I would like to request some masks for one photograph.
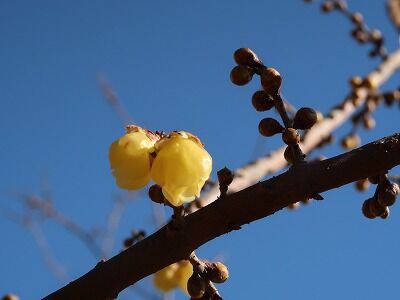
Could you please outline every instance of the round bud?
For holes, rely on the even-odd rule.
[[[261,84],[263,88],[267,93],[271,95],[275,95],[278,94],[281,86],[282,80],[282,78],[280,74],[276,69],[272,68],[264,68],[262,72],[260,77],[261,79]]]
[[[377,200],[376,198],[371,198],[369,204],[370,211],[372,215],[376,216],[374,217],[379,217],[383,215],[385,213],[386,207],[387,206],[382,206]]]
[[[295,210],[299,208],[300,206],[300,202],[294,202],[296,203],[292,203],[287,206],[287,208],[291,210]]]
[[[376,77],[371,76],[367,76],[364,80],[362,85],[368,89],[374,90],[378,88],[378,83]]]
[[[261,120],[258,127],[259,129],[260,134],[267,137],[272,136],[278,133],[282,133],[284,129],[284,127],[276,120],[272,118],[265,118]]]
[[[371,212],[370,207],[370,203],[371,199],[366,199],[368,200],[365,200],[362,206],[362,212],[364,216],[370,219],[376,218],[375,217]]]
[[[355,183],[356,187],[357,190],[361,192],[367,190],[369,186],[369,182],[368,179],[363,179],[359,180]]]
[[[325,1],[321,6],[321,10],[324,12],[329,12],[333,10],[334,6],[333,2],[331,1]]]
[[[387,207],[386,206],[384,214],[380,217],[383,219],[387,219],[390,215],[390,209]]]
[[[364,128],[368,129],[369,130],[374,128],[376,124],[375,120],[372,117],[365,115],[363,119],[363,124]]]
[[[367,100],[367,101],[365,105],[365,110],[368,112],[373,112],[376,108],[377,104],[375,103],[378,103],[374,100],[371,99]]]
[[[191,277],[189,279],[187,283],[187,289],[190,296],[195,299],[201,298],[204,294],[206,289],[206,285],[204,279],[197,273],[193,273]]]
[[[295,160],[295,158],[292,150],[290,146],[286,147],[286,148],[284,152],[284,156],[285,160],[289,163],[293,163]]]
[[[238,48],[234,53],[234,58],[235,62],[239,65],[243,65],[251,67],[257,67],[261,65],[261,62],[257,56],[251,49],[247,48]]]
[[[262,90],[255,92],[252,97],[252,102],[253,106],[256,110],[257,111],[265,111],[271,109],[273,106],[274,108],[274,103],[273,99],[269,94]]]
[[[232,70],[230,76],[231,82],[237,85],[241,86],[246,84],[251,81],[253,75],[253,71],[248,67],[247,66],[239,65],[240,66],[235,66]]]
[[[347,5],[346,1],[342,0],[336,0],[334,3],[335,8],[339,10],[343,11],[347,10]]]
[[[353,76],[350,80],[349,82],[352,88],[355,89],[361,87],[361,86],[363,82],[362,78],[359,76]]]
[[[359,43],[364,44],[368,42],[369,40],[369,35],[363,30],[359,28],[357,28],[351,32],[352,37],[356,39]]]
[[[218,171],[217,174],[218,180],[220,185],[224,185],[226,186],[231,184],[233,180],[234,176],[233,172],[229,169],[226,167],[224,167],[224,168]]]
[[[318,116],[315,110],[311,108],[303,107],[298,110],[294,118],[293,127],[297,129],[309,129],[317,122],[318,118]]]
[[[395,203],[397,195],[399,194],[399,186],[395,183],[391,183],[386,187],[381,189],[378,193],[377,201],[378,201],[381,206],[391,206]]]
[[[157,203],[164,204],[166,199],[165,198],[162,192],[162,191],[161,187],[156,184],[153,184],[149,189],[148,193],[149,197],[153,202]]]
[[[371,34],[371,38],[373,42],[378,43],[382,41],[382,33],[378,30],[372,30],[370,34]]]
[[[286,128],[282,134],[282,138],[285,144],[286,143],[288,145],[294,145],[299,143],[300,141],[300,135],[296,129],[292,128]]]
[[[352,14],[351,15],[351,20],[354,24],[359,25],[361,25],[363,22],[363,17],[361,13],[357,12],[356,12]]]
[[[228,269],[224,264],[220,262],[216,262],[216,263],[207,264],[206,268],[207,272],[207,275],[208,279],[215,283],[222,283],[226,281],[229,277],[229,273]]]
[[[359,146],[361,141],[359,136],[355,134],[350,134],[342,139],[341,144],[344,148],[349,150],[352,149],[357,148],[355,147]]]

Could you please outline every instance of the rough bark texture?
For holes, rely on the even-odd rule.
[[[292,203],[309,198],[314,194],[323,192],[390,169],[400,163],[400,132],[392,136],[376,141],[354,150],[327,160],[301,164],[292,168],[280,175],[219,199],[185,218],[184,228],[179,231],[171,231],[167,225],[145,239],[105,262],[101,262],[93,269],[78,279],[43,299],[114,299],[119,292],[141,279],[178,260],[187,258],[194,249],[219,236],[229,232],[253,221],[271,215]]]

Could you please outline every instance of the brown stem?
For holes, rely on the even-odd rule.
[[[107,261],[100,263],[93,269],[73,282],[44,298],[45,300],[80,299],[104,299],[115,298],[119,292],[143,278],[169,265],[182,259],[187,259],[192,251],[207,242],[251,222],[271,215],[293,203],[309,198],[313,195],[386,171],[400,164],[400,132],[354,150],[326,160],[307,163],[297,165],[280,175],[256,184],[241,191],[228,195],[197,211],[185,217],[185,226],[172,237],[167,232],[167,225],[153,234]]]

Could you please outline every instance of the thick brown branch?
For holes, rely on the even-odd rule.
[[[172,232],[165,226],[152,235],[105,262],[101,262],[93,269],[85,275],[43,299],[114,299],[119,292],[143,278],[176,261],[187,258],[194,249],[219,236],[229,232],[253,221],[271,215],[292,203],[309,198],[314,195],[384,171],[400,164],[400,133],[397,134],[366,145],[362,147],[330,159],[302,164],[293,167],[283,174],[219,199],[185,218],[185,227],[181,230]]]

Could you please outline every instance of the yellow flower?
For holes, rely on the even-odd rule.
[[[183,203],[192,201],[197,196],[199,196],[201,189],[211,173],[212,165],[212,158],[204,148],[199,139],[193,135],[189,133],[181,131],[182,132],[173,132],[157,142],[155,146],[156,156],[153,162],[151,170],[151,177],[162,189],[163,194],[168,201],[174,206],[181,206]]]
[[[153,278],[155,287],[164,293],[169,291],[175,288],[180,287],[187,295],[187,282],[193,272],[192,266],[189,261],[183,260],[176,263],[174,263],[159,271],[155,273]]]
[[[127,133],[119,139],[112,143],[109,150],[109,159],[111,168],[117,184],[121,188],[131,190],[139,189],[146,185],[150,180],[151,153],[154,151],[154,145],[157,140],[156,136],[150,132],[137,126],[132,125],[127,127]]]

